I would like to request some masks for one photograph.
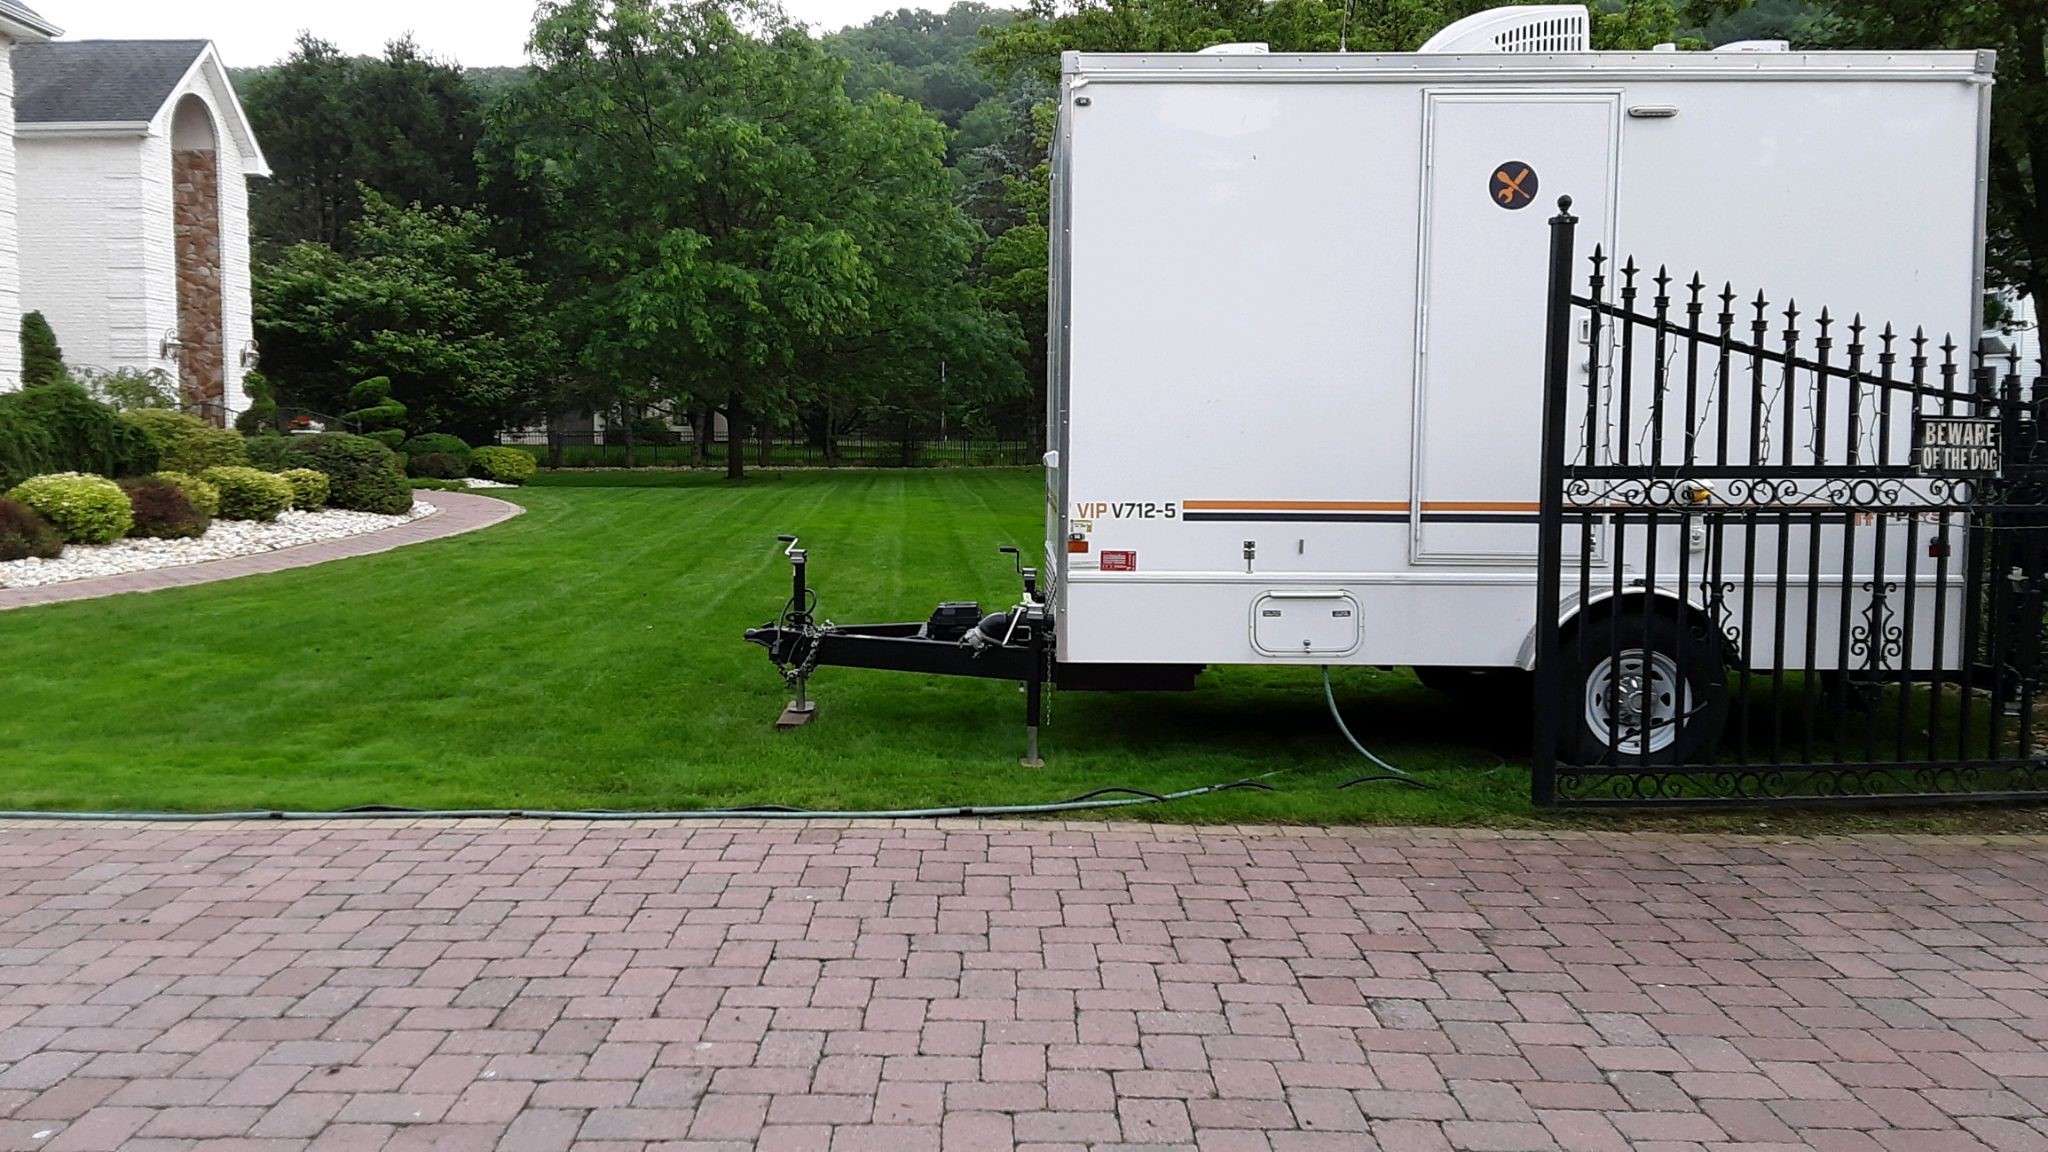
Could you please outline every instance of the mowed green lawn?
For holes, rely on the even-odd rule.
[[[740,633],[777,615],[789,588],[776,533],[802,533],[824,616],[844,622],[920,619],[942,598],[978,598],[988,607],[1014,602],[1018,585],[999,544],[1033,547],[1042,530],[1040,473],[1010,470],[767,474],[737,485],[702,475],[557,475],[513,495],[529,514],[480,533],[373,557],[191,589],[0,613],[0,808],[93,810],[329,810],[349,807],[687,809],[770,804],[839,810],[1046,802],[1113,785],[1164,792],[1281,770],[1269,792],[1238,791],[1124,814],[1187,820],[1503,822],[1528,816],[1522,727],[1422,689],[1406,671],[1344,670],[1338,688],[1353,729],[1382,756],[1432,782],[1434,792],[1381,783],[1338,787],[1374,770],[1345,746],[1326,714],[1315,669],[1209,671],[1192,694],[1056,694],[1042,770],[1021,770],[1023,700],[1016,684],[825,668],[814,679],[819,721],[787,735],[770,726],[786,697],[771,664]]]

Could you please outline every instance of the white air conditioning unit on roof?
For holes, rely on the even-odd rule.
[[[1564,53],[1590,50],[1588,10],[1580,5],[1514,5],[1480,12],[1449,25],[1427,41],[1418,51],[1435,54],[1466,53]]]

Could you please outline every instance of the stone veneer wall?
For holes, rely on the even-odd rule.
[[[214,150],[183,149],[173,152],[174,221],[180,349],[179,358],[180,383],[185,398],[214,423],[225,423],[226,378],[220,193],[217,154]]]

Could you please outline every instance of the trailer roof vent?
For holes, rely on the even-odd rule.
[[[1588,9],[1579,5],[1513,5],[1480,12],[1449,25],[1427,41],[1418,51],[1425,53],[1556,53],[1588,51],[1589,45]]]
[[[1213,45],[1199,50],[1198,54],[1215,55],[1252,55],[1267,54],[1270,49],[1266,42],[1236,42]]]
[[[1780,39],[1764,39],[1731,42],[1717,47],[1713,51],[1725,53],[1781,53],[1790,51],[1790,42]]]

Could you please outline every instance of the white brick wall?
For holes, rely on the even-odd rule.
[[[12,40],[0,34],[0,391],[11,391],[20,388],[21,358],[19,343],[19,317],[21,313],[19,289],[19,252],[16,195],[16,166],[11,58]]]

